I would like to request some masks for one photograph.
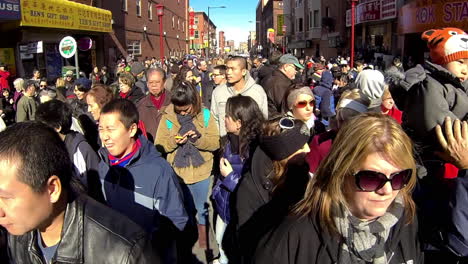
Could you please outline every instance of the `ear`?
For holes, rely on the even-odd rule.
[[[50,202],[53,203],[57,203],[60,198],[62,191],[62,187],[61,182],[58,176],[54,175],[52,175],[47,181],[47,191],[50,198]]]
[[[246,76],[247,72],[247,69],[243,69],[242,71],[242,75],[245,76]]]
[[[434,34],[437,30],[431,29],[432,30],[428,30],[424,32],[423,33],[421,36],[422,40],[426,41],[427,42],[431,41],[432,38],[435,37]]]
[[[133,137],[135,136],[138,130],[138,127],[136,123],[133,123],[130,128],[130,136]]]

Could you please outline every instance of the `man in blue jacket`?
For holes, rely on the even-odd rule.
[[[173,234],[176,228],[181,231],[185,228],[188,218],[184,203],[181,187],[173,170],[169,164],[149,141],[142,135],[137,126],[139,119],[137,108],[132,102],[124,99],[117,99],[108,103],[102,108],[99,123],[99,135],[104,146],[99,151],[102,160],[99,167],[99,173],[101,178],[103,193],[106,201],[110,206],[128,217],[152,234],[154,243],[166,247],[172,242],[166,241],[163,234]],[[161,253],[167,257],[167,248]]]

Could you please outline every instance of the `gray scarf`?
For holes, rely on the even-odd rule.
[[[402,217],[404,209],[403,200],[399,194],[390,206],[385,214],[373,221],[362,221],[351,215],[349,209],[344,206],[340,206],[336,211],[334,219],[335,224],[342,238],[343,242],[338,262],[341,264],[363,264],[367,263],[380,264],[387,264],[387,258],[385,250],[385,243],[388,238],[391,229],[398,221]]]
[[[191,130],[196,132],[197,136],[194,138],[189,138],[187,142],[179,147],[175,155],[174,162],[174,166],[180,168],[185,168],[190,166],[194,167],[198,167],[202,165],[205,161],[197,148],[192,144],[201,137],[200,133],[196,129],[195,125],[193,123],[193,117],[189,115],[184,116],[177,114],[177,119],[181,126],[178,134],[183,135]]]

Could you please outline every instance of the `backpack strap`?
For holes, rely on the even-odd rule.
[[[173,123],[167,119],[166,120],[166,125],[169,131],[172,129]]]
[[[203,108],[203,112],[204,124],[205,128],[207,128],[209,124],[210,117],[210,113],[211,114],[209,109],[205,108]]]

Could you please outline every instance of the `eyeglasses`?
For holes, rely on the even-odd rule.
[[[47,85],[40,85],[40,87],[47,87]]]
[[[296,107],[299,108],[305,108],[308,104],[310,107],[314,107],[315,105],[315,101],[313,100],[309,101],[301,101],[297,103],[296,102]]]
[[[400,190],[405,187],[408,183],[411,177],[412,173],[412,169],[407,169],[402,171],[391,174],[388,179],[384,173],[367,170],[360,171],[354,174],[357,187],[362,191],[369,192],[376,191],[380,189],[388,182],[390,182],[393,190]]]
[[[289,117],[284,117],[279,120],[279,124],[280,128],[285,129],[290,129],[294,128],[295,122],[294,124],[294,119]]]

